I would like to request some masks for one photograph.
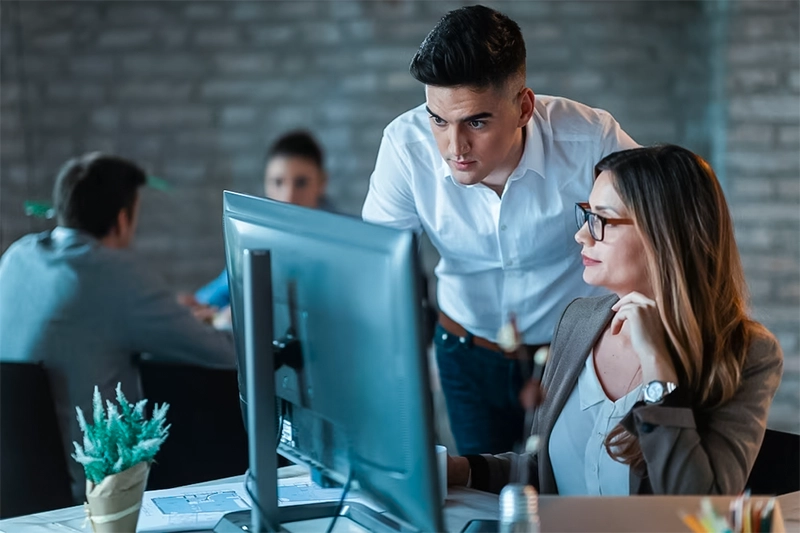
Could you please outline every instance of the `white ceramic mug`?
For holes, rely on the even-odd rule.
[[[446,447],[442,445],[436,445],[436,459],[439,477],[439,492],[441,504],[444,506],[447,495],[447,458],[448,456]]]

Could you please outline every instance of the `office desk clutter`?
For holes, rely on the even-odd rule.
[[[78,423],[83,434],[83,444],[74,442],[75,452],[72,457],[85,468],[86,479],[86,515],[95,533],[106,533],[135,531],[150,465],[168,435],[169,426],[165,426],[168,404],[156,405],[150,420],[145,419],[145,408],[147,400],[143,399],[135,404],[129,403],[118,383],[116,390],[116,397],[119,407],[107,399],[105,411],[98,387],[94,388],[93,401],[92,425],[87,422],[81,407],[76,407]]]
[[[766,533],[784,531],[783,522],[780,516],[780,509],[775,498],[763,499],[751,499],[749,491],[730,501],[728,509],[717,510],[709,498],[702,498],[699,512],[692,514],[681,513],[682,522],[694,533]]]

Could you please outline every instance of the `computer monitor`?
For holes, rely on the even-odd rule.
[[[443,531],[436,462],[432,404],[427,358],[424,343],[416,241],[413,233],[366,223],[354,218],[225,191],[224,196],[224,227],[234,335],[239,366],[240,399],[247,401],[249,384],[257,388],[250,395],[273,389],[278,403],[263,395],[257,402],[278,410],[286,422],[256,442],[259,451],[273,454],[279,432],[284,432],[277,452],[293,461],[305,463],[340,483],[351,479],[394,516],[422,531]],[[259,376],[247,376],[246,352],[254,353],[276,340],[272,356],[283,358]]]

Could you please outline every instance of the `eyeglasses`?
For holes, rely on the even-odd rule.
[[[602,241],[604,237],[604,232],[606,224],[617,225],[634,225],[633,220],[628,218],[606,218],[589,210],[590,204],[586,202],[580,202],[575,204],[575,212],[576,222],[579,229],[587,222],[590,234],[595,241]]]

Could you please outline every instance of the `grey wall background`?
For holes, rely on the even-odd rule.
[[[327,152],[331,197],[342,211],[359,213],[383,128],[395,116],[425,100],[423,89],[407,72],[408,61],[426,34],[445,11],[474,2],[404,0],[346,1],[72,1],[46,2],[1,0],[0,17],[0,252],[25,233],[46,229],[53,223],[24,216],[23,200],[49,198],[55,172],[67,157],[95,149],[131,157],[173,185],[172,192],[146,191],[136,246],[178,291],[193,289],[217,274],[222,267],[221,190],[260,193],[264,147],[287,128],[306,127],[318,135]],[[535,92],[569,97],[610,111],[640,143],[669,142],[685,145],[709,159],[725,183],[752,292],[755,315],[777,334],[786,354],[786,374],[771,416],[773,426],[800,431],[800,74],[799,1],[688,0],[684,1],[547,1],[486,2],[508,14],[521,25],[528,45],[528,82]]]

